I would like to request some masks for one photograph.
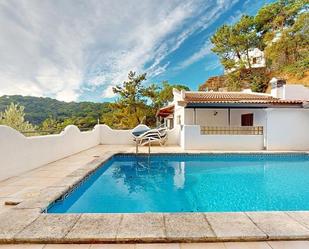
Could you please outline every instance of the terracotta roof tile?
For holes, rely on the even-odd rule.
[[[174,113],[174,104],[172,104],[161,108],[157,111],[156,116],[159,116],[166,117],[173,113]]]
[[[260,104],[302,104],[304,101],[294,100],[283,100],[264,94],[249,93],[235,92],[185,92],[184,101],[188,103],[237,103]]]

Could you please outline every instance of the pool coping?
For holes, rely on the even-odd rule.
[[[65,177],[60,181],[42,190],[38,197],[23,202],[6,212],[0,214],[0,243],[101,243],[170,242],[199,242],[244,241],[289,240],[309,240],[309,211],[285,211],[257,212],[226,212],[214,213],[210,212],[196,213],[127,213],[73,214],[53,214],[44,212],[49,205],[71,191],[104,163],[117,154],[135,154],[122,151],[108,152],[86,164]],[[308,152],[289,152],[253,151],[237,152],[233,151],[197,152],[153,153],[152,154],[259,154],[309,154]]]

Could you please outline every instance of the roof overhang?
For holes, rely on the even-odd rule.
[[[217,103],[207,102],[203,103],[199,102],[198,103],[194,102],[186,102],[182,101],[181,103],[177,103],[181,106],[185,108],[229,108],[233,109],[242,108],[259,108],[263,109],[268,108],[301,108],[304,106],[300,103],[292,103],[294,104],[288,103],[279,103],[281,104],[275,103]]]
[[[308,109],[309,109],[309,101],[305,101],[303,104],[303,108]]]
[[[257,93],[235,92],[193,92],[186,91],[182,100],[178,101],[178,105],[187,108],[305,108],[304,101],[300,100],[288,99],[283,99],[275,98],[269,94]]]
[[[166,117],[167,117],[174,113],[174,105],[170,105],[163,107],[158,110],[156,114],[156,116],[165,118]]]

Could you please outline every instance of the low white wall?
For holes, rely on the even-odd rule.
[[[113,145],[132,145],[134,144],[132,134],[132,130],[115,130],[106,125],[99,125],[100,127],[100,144]]]
[[[132,135],[132,130],[115,130],[106,125],[99,125],[100,129],[100,144],[113,145],[135,145]],[[169,145],[177,145],[179,142],[179,129],[177,128],[173,128],[175,129],[169,130],[167,131],[168,137],[166,144]]]
[[[53,135],[30,137],[26,137],[17,131],[6,126],[0,126],[0,180],[8,178],[38,167],[100,144],[117,145],[134,145],[132,137],[132,130],[114,130],[105,125],[97,125],[92,131],[82,132],[75,126],[70,125],[61,134]],[[309,109],[289,109],[277,108],[275,109],[267,109],[267,119],[265,132],[266,146],[267,150],[309,150]],[[264,136],[260,135],[200,135],[200,125],[181,125],[177,124],[174,129],[168,131],[168,136],[167,145],[175,145],[179,144],[182,148],[187,149],[224,150],[262,150],[264,146]],[[261,116],[260,120],[264,122],[263,117],[264,112],[256,113]]]
[[[268,150],[298,150],[309,151],[309,109],[283,109],[277,108],[275,109],[267,109],[267,133],[266,144]]]
[[[71,125],[66,127],[62,133],[55,135],[42,136],[26,137],[17,131],[7,126],[0,126],[0,180],[1,180],[11,177],[38,167],[45,164],[55,161],[73,154],[100,144],[100,129],[97,125],[92,131],[82,132],[75,126]]]
[[[168,139],[167,140],[166,145],[180,145],[180,130],[178,125],[177,127],[176,127],[172,129],[167,131],[167,135]]]
[[[185,125],[182,129],[183,143],[182,145],[183,149],[188,149],[196,150],[194,149],[207,150],[262,150],[264,146],[264,137],[261,135],[201,135],[200,130],[200,125]]]
[[[51,135],[26,137],[17,131],[9,127],[0,125],[0,181],[33,169],[43,165],[60,159],[90,148],[99,144],[114,145],[134,145],[132,134],[132,130],[114,130],[105,125],[97,125],[92,131],[82,132],[74,125],[67,126],[64,131],[56,135]],[[179,135],[179,129],[176,128],[172,130],[168,130],[168,138],[167,145],[175,145],[178,143]]]

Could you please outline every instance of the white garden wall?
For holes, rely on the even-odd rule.
[[[115,130],[106,125],[100,125],[100,142],[101,144],[112,145],[127,145],[131,144],[132,145],[134,144],[132,134],[132,130]]]
[[[298,150],[309,151],[309,109],[285,109],[277,108],[275,109],[267,109],[267,133],[266,144],[268,150]]]
[[[183,149],[192,150],[254,150],[254,151],[258,150],[262,150],[264,146],[264,137],[261,135],[201,135],[200,129],[200,125],[184,125],[182,128],[183,143],[182,146]]]
[[[135,145],[132,135],[132,130],[119,130],[111,129],[109,126],[105,125],[99,125],[100,129],[100,144],[113,145]],[[175,128],[167,131],[168,135],[167,145],[174,145],[178,144],[179,136],[179,129]],[[143,126],[145,125],[140,125]]]
[[[183,149],[220,150],[262,150],[264,147],[264,137],[267,150],[298,150],[309,151],[309,109],[287,109],[281,108],[262,110],[246,110],[246,109],[231,111],[231,123],[238,127],[241,114],[251,111],[255,113],[255,125],[261,125],[265,126],[264,135],[200,135],[200,125],[184,125],[184,108],[175,108],[175,128],[168,131],[168,138],[167,145],[175,145],[179,144]],[[8,178],[38,167],[100,144],[112,145],[134,145],[132,137],[132,130],[114,130],[105,125],[97,125],[92,131],[82,132],[75,126],[68,126],[61,134],[44,136],[26,137],[14,129],[4,126],[0,126],[0,180]],[[177,115],[181,118],[177,121]]]
[[[75,126],[71,125],[66,127],[62,133],[55,135],[42,136],[26,137],[17,131],[7,126],[0,126],[0,180],[2,180],[10,177],[60,159],[97,145],[100,143],[100,129],[97,125],[92,131],[82,132]]]
[[[112,145],[134,145],[132,134],[132,130],[114,130],[105,125],[97,125],[92,131],[82,132],[75,126],[71,125],[66,127],[62,133],[55,135],[36,136],[32,137],[26,137],[17,131],[7,126],[0,126],[0,181],[7,178],[11,177],[49,163],[101,144]],[[178,143],[179,134],[179,130],[177,128],[168,131],[168,138],[167,145],[174,145]]]

